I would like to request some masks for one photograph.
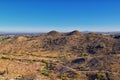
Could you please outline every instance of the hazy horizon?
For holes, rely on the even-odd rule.
[[[0,33],[47,33],[52,31],[56,31],[62,33],[66,33],[74,31],[75,31],[77,30],[64,31],[52,30],[48,30],[50,31],[0,31]],[[109,32],[113,33],[111,32],[115,32],[118,33],[116,32],[120,33],[120,31],[87,31],[89,30],[82,31],[78,30],[76,31],[85,32],[104,32],[102,33],[106,32],[105,33]]]

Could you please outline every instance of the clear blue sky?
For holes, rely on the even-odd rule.
[[[120,0],[0,0],[0,31],[11,32],[44,32],[52,30],[62,31],[61,32],[76,30],[85,31],[120,31]]]

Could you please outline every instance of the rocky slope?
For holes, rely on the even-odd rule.
[[[115,36],[101,34],[93,33],[82,34],[81,32],[77,31],[75,31],[63,34],[59,32],[55,31],[52,31],[48,33],[35,36],[26,36],[8,37],[4,37],[0,39],[0,62],[3,66],[0,67],[0,74],[1,76],[6,78],[7,79],[14,78],[15,80],[36,80],[36,79],[40,80],[40,77],[43,77],[43,80],[75,80],[73,79],[80,80],[80,79],[87,80],[96,80],[94,79],[103,80],[119,80],[120,76],[120,40],[117,35],[113,35]],[[20,77],[19,79],[15,78]]]

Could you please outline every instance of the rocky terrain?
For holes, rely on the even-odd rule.
[[[0,37],[0,80],[120,80],[120,38],[119,34],[115,35],[110,35],[100,34],[92,32],[84,34],[78,31],[68,32],[70,33],[63,33],[65,34],[56,31],[52,31],[45,34],[26,36],[22,35],[16,36]]]

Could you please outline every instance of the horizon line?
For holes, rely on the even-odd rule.
[[[62,32],[62,33],[75,31],[76,31],[77,30],[75,30],[65,31],[52,30],[48,30],[50,31],[0,31],[0,33],[46,33],[52,31]],[[79,31],[81,30],[78,30],[77,31],[82,32],[120,32],[120,30],[116,31],[97,31],[85,30]]]

